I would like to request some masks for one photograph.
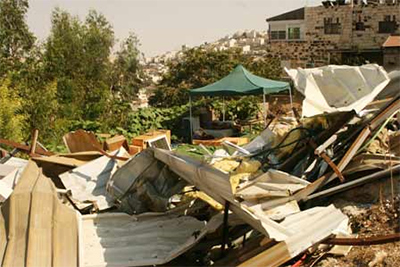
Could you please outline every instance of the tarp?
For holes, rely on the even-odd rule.
[[[223,96],[244,95],[248,95],[267,94],[276,93],[281,91],[290,89],[289,83],[285,82],[272,80],[260,77],[253,74],[247,70],[241,65],[238,65],[231,73],[220,80],[216,82],[200,88],[190,90],[190,96]]]
[[[294,80],[295,88],[305,96],[302,107],[303,113],[303,117],[308,117],[324,113],[330,113],[340,111],[349,111],[354,110],[358,113],[374,99],[386,86],[390,80],[389,76],[383,68],[375,64],[368,64],[359,67],[330,65],[318,68],[306,69],[299,68],[297,69],[286,70],[289,76]]]

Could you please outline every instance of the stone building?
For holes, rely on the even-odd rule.
[[[398,36],[389,36],[388,38],[383,45],[383,64],[387,70],[388,71],[396,70],[400,70],[400,35],[396,35]]]
[[[321,6],[305,7],[266,19],[269,25],[269,42],[268,49],[271,54],[280,54],[284,66],[291,67],[311,67],[329,64],[357,64],[366,61],[383,64],[383,44],[390,36],[399,32],[400,16],[400,0],[394,0],[356,1],[335,0],[337,1],[323,1]]]

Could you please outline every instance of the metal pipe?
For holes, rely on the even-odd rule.
[[[289,89],[290,103],[292,112],[294,117],[296,118],[296,115],[293,110],[293,100],[291,91],[291,87],[289,85]]]
[[[330,188],[308,196],[303,200],[305,201],[324,196],[328,196],[334,194],[351,189],[352,188],[359,186],[368,182],[371,180],[376,180],[381,179],[387,177],[389,177],[391,173],[399,173],[400,171],[400,165],[399,165],[394,166],[394,167],[374,173],[359,179],[339,185],[335,187]]]
[[[263,94],[263,103],[264,119],[264,126],[268,125],[267,124],[267,117],[266,102],[266,96],[264,92]]]
[[[222,97],[223,101],[223,122],[225,122],[225,97]]]
[[[366,237],[358,238],[330,238],[326,240],[320,243],[334,245],[359,246],[363,246],[376,245],[390,243],[396,242],[400,241],[400,233],[394,233],[396,234],[391,234],[383,236]]]
[[[192,143],[193,137],[193,132],[192,117],[192,102],[190,94],[189,96],[189,102],[190,112],[189,110],[190,114],[189,120],[190,126],[190,144]]]
[[[229,230],[228,226],[228,222],[229,210],[230,202],[226,201],[225,204],[224,214],[223,223],[223,237],[221,249],[221,257],[223,257],[225,253],[225,247],[227,243],[228,239]]]

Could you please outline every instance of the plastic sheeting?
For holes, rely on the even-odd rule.
[[[285,69],[294,82],[295,88],[305,96],[303,103],[303,117],[308,117],[324,113],[330,113],[340,111],[349,111],[354,110],[358,113],[367,105],[383,90],[390,80],[389,76],[383,68],[375,64],[369,64],[358,67],[330,65],[318,68],[306,69]]]

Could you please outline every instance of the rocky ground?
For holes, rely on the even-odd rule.
[[[392,203],[392,196],[387,196],[373,204],[354,202],[350,202],[340,199],[336,201],[336,205],[341,207],[342,211],[349,216],[352,232],[360,237],[367,237],[392,234],[400,232],[400,195],[396,194]],[[354,246],[346,256],[334,256],[327,254],[319,254],[314,257],[314,261],[310,261],[306,266],[334,267],[335,266],[357,266],[362,267],[385,266],[391,267],[400,266],[400,242],[395,242],[381,245],[363,246]]]

